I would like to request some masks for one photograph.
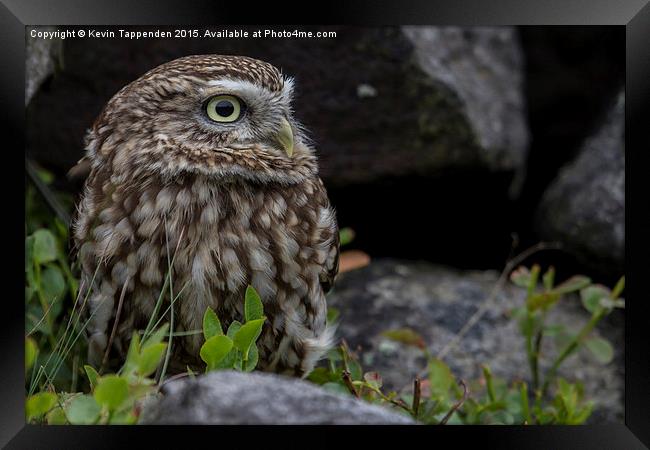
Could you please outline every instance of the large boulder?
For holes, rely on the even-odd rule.
[[[390,340],[382,334],[390,329],[411,328],[422,336],[430,353],[436,356],[452,340],[491,292],[499,275],[493,271],[461,271],[424,262],[411,262],[380,258],[364,268],[343,274],[328,299],[328,304],[340,311],[338,334],[354,350],[358,348],[364,370],[374,370],[381,374],[387,389],[411,389],[414,377],[427,366],[420,349]],[[508,284],[500,291],[483,317],[444,359],[456,376],[467,381],[477,380],[481,375],[481,364],[488,364],[495,375],[509,381],[530,379],[524,339],[520,334],[517,321],[508,315],[512,309],[523,304],[525,294],[522,289]],[[616,351],[614,361],[608,365],[600,365],[588,352],[579,352],[565,361],[559,375],[571,380],[579,380],[584,383],[586,395],[597,402],[592,421],[622,420],[624,381],[623,370],[624,336],[621,316],[609,316],[593,333],[602,334],[612,342]],[[575,331],[590,319],[582,308],[578,299],[571,296],[549,313],[548,323],[561,324]],[[558,354],[554,340],[550,338],[543,342],[541,368],[546,369],[551,364],[550,356]]]
[[[308,382],[299,379],[259,372],[245,373],[230,371],[217,371],[193,379],[187,378],[173,381],[165,384],[162,399],[148,402],[142,413],[140,424],[267,424],[286,425],[295,424],[416,424],[411,418],[383,407],[372,405],[352,397],[330,392]]]
[[[354,184],[392,176],[445,174],[454,169],[474,169],[504,173],[510,177],[524,166],[528,137],[522,88],[522,57],[515,28],[476,28],[394,27],[376,28],[328,27],[321,30],[337,32],[336,38],[302,39],[102,39],[71,39],[65,41],[65,67],[39,95],[28,112],[28,149],[42,162],[65,171],[82,155],[83,135],[106,101],[124,85],[161,63],[189,54],[214,53],[247,55],[269,61],[297,80],[296,113],[310,131],[321,157],[321,173],[329,186]]]
[[[540,235],[546,240],[557,240],[563,243],[566,250],[573,254],[584,263],[602,271],[615,271],[614,275],[618,276],[623,270],[625,255],[625,148],[624,135],[625,129],[624,118],[625,102],[624,93],[621,92],[603,124],[594,134],[585,141],[581,150],[575,160],[564,166],[544,194],[538,209],[536,223]]]

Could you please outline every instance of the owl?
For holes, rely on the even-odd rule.
[[[145,330],[161,292],[168,290],[165,280],[171,279],[174,291],[174,330],[180,335],[172,340],[172,372],[203,366],[198,354],[204,339],[200,333],[204,312],[211,306],[226,328],[234,320],[243,321],[245,290],[250,283],[260,295],[267,319],[258,342],[259,369],[305,377],[333,342],[333,327],[327,324],[326,296],[338,271],[339,245],[337,221],[318,171],[317,158],[303,127],[294,119],[291,102],[295,83],[271,64],[243,56],[200,55],[180,58],[156,67],[123,88],[108,101],[86,136],[86,154],[80,163],[89,169],[73,226],[73,237],[81,274],[81,299],[86,298],[89,361],[96,366],[112,361],[123,362],[133,331]],[[161,311],[170,310],[167,297]]]

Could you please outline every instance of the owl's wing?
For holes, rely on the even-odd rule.
[[[332,287],[339,269],[339,258],[340,248],[339,232],[335,212],[331,207],[322,180],[318,179],[316,187],[316,196],[320,209],[319,226],[322,227],[321,237],[326,255],[319,278],[320,284],[324,293],[328,293]]]
[[[332,242],[329,249],[327,258],[323,267],[323,271],[321,272],[319,280],[324,293],[328,293],[332,287],[339,269],[339,263],[340,245],[338,228],[335,224],[334,229],[334,234],[332,238]]]
[[[84,156],[67,172],[67,176],[69,180],[74,181],[82,181],[87,178],[90,174],[91,170],[91,164],[89,156]]]

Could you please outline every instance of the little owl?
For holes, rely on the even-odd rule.
[[[86,137],[86,155],[79,164],[90,168],[74,225],[74,238],[82,273],[81,298],[88,294],[89,361],[98,367],[105,361],[123,361],[133,332],[146,327],[169,274],[179,298],[173,302],[176,332],[200,330],[207,306],[214,309],[225,328],[234,320],[243,321],[245,290],[250,283],[260,295],[267,319],[258,342],[259,369],[305,376],[331,344],[333,332],[326,322],[326,295],[338,270],[339,241],[335,216],[318,173],[317,160],[300,124],[293,117],[291,106],[293,82],[272,65],[249,57],[205,55],[185,57],[160,65],[120,90],[105,106]],[[172,371],[201,366],[199,351],[204,339],[200,333],[183,333],[173,339]],[[169,298],[160,310],[169,308]]]

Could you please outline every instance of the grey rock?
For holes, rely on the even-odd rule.
[[[353,397],[331,392],[303,380],[267,373],[243,373],[231,371],[217,371],[192,379],[182,379],[171,382],[164,387],[164,394],[160,400],[149,402],[143,410],[140,423],[145,424],[349,424],[416,424],[411,418],[382,407],[369,404]]]
[[[41,93],[28,115],[28,145],[30,153],[38,156],[39,161],[66,171],[82,154],[83,134],[105,102],[122,86],[159,64],[187,54],[215,53],[247,55],[271,62],[296,79],[295,112],[310,131],[321,160],[321,173],[326,184],[333,187],[368,182],[392,176],[442,175],[470,169],[490,174],[497,172],[509,177],[522,168],[526,157],[528,132],[524,122],[525,114],[522,87],[522,58],[516,30],[508,27],[484,28],[385,27],[381,28],[323,27],[323,31],[337,31],[337,37],[329,39],[192,39],[142,40],[135,44],[127,40],[66,40],[65,45],[65,69],[46,92]]]
[[[62,47],[62,39],[45,39],[33,38],[27,33],[26,38],[25,95],[25,104],[27,105],[42,83],[46,78],[54,72],[56,63],[56,59],[60,54]],[[37,27],[33,29],[40,31],[55,31],[56,27]]]
[[[406,26],[402,30],[415,47],[416,58],[420,67],[433,79],[441,81],[460,97],[467,117],[483,151],[481,156],[489,167],[495,169],[522,167],[525,162],[528,134],[525,122],[525,108],[522,92],[522,55],[515,30],[511,28],[478,28],[464,29],[457,27],[428,27]]]
[[[582,262],[598,269],[622,271],[625,257],[625,163],[624,118],[625,101],[624,92],[620,92],[615,105],[608,115],[606,121],[595,134],[586,140],[577,158],[561,169],[559,174],[544,194],[538,209],[536,222],[540,235],[545,239],[559,241]]]
[[[492,291],[499,274],[493,271],[461,271],[424,262],[411,262],[378,258],[365,268],[343,274],[328,299],[328,304],[340,311],[338,335],[345,340],[353,351],[358,349],[364,371],[378,371],[382,375],[386,389],[410,392],[414,377],[426,367],[426,361],[419,349],[389,340],[381,334],[385,331],[408,327],[422,335],[430,353],[435,356],[449,343]],[[524,303],[524,291],[508,283],[498,294],[482,318],[444,359],[456,376],[468,382],[481,378],[481,364],[488,364],[495,375],[509,381],[530,379],[524,339],[520,334],[516,320],[509,317],[510,310]],[[614,315],[599,325],[593,334],[605,336],[615,347],[615,360],[608,365],[601,365],[587,352],[579,352],[565,360],[559,375],[569,380],[578,380],[584,383],[586,395],[597,402],[591,421],[621,421],[623,416],[624,369],[624,335],[621,316]],[[568,329],[576,331],[589,320],[589,314],[583,310],[577,297],[565,298],[549,315],[548,323],[564,324]],[[547,370],[558,350],[553,339],[543,341],[541,367]]]

